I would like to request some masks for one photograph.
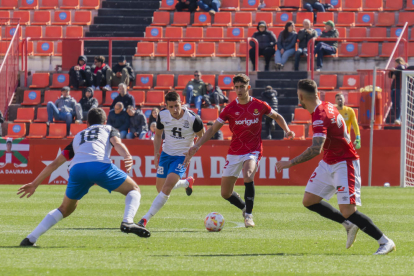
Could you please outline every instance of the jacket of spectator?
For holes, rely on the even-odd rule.
[[[193,79],[190,81],[189,81],[185,89],[185,91],[188,91],[188,87],[191,86],[192,86],[192,92],[194,97],[199,96],[204,96],[206,93],[206,86],[203,80],[197,81]]]
[[[224,138],[223,134],[221,130],[220,130],[216,132],[211,139],[212,140],[224,140]]]
[[[91,67],[87,65],[87,57],[84,55],[80,56],[79,56],[78,60],[78,64],[77,65],[81,67],[81,70],[85,70],[84,71],[92,69],[91,68]],[[79,60],[80,61],[83,60],[84,62],[84,64],[82,65],[79,64]]]
[[[130,122],[130,132],[133,133],[138,133],[138,135],[143,131],[147,131],[147,123],[145,115],[140,111],[142,110],[137,109],[134,115],[135,116],[129,116]]]
[[[272,47],[274,48],[277,43],[277,39],[275,35],[272,31],[268,31],[266,26],[264,32],[260,32],[259,27],[260,23],[261,24],[267,25],[265,21],[260,21],[257,26],[258,31],[253,34],[251,38],[255,38],[258,41],[259,45],[259,49],[264,49],[268,47]],[[255,43],[252,41],[250,41],[250,46],[255,47]]]
[[[275,90],[271,89],[267,89],[261,93],[261,96],[262,100],[269,104],[272,109],[276,111],[278,111],[278,106],[277,93]]]
[[[104,77],[105,75],[106,77],[106,72],[109,67],[107,64],[103,63],[102,66],[103,67],[98,67],[95,65],[92,66],[92,69],[91,69],[94,74],[97,74],[98,71],[101,70]]]
[[[135,79],[134,71],[133,68],[129,65],[131,64],[127,63],[124,65],[119,65],[119,63],[118,63],[114,65],[112,69],[112,72],[115,74],[119,72],[122,73],[122,70],[125,68],[127,68],[130,81],[136,80]]]
[[[63,112],[75,114],[75,105],[77,104],[75,99],[73,97],[69,96],[65,98],[61,96],[57,101],[56,99],[55,105],[59,110]]]
[[[395,71],[390,71],[389,76],[392,77],[392,75],[395,75],[395,78],[392,80],[391,89],[401,89],[401,81],[402,71],[407,69],[406,66],[407,65],[399,65],[393,70]]]
[[[157,118],[155,118],[151,115],[149,116],[148,129],[149,129],[152,122],[157,122]]]
[[[310,3],[308,4],[313,4],[317,2],[321,2],[318,0],[303,0],[303,2],[302,0],[303,4]]]
[[[329,31],[328,32],[324,31],[321,33],[320,38],[335,38],[339,37],[339,32],[335,29],[333,29]],[[325,41],[323,42],[337,49],[338,45],[338,42],[336,41]]]
[[[291,49],[295,48],[295,46],[297,39],[297,34],[295,31],[289,32],[287,38],[283,38],[283,32],[284,34],[283,30],[279,35],[277,43],[278,50],[284,49],[285,51]]]
[[[110,125],[115,128],[119,131],[128,131],[128,130],[130,123],[130,117],[126,111],[125,112],[125,108],[121,113],[117,114],[116,114],[114,110],[110,110],[107,120],[107,124]]]
[[[305,29],[301,29],[298,34],[297,37],[298,41],[299,39],[298,48],[305,49],[307,48],[308,42],[312,39],[317,37],[318,36],[316,31],[317,30],[311,29],[311,34],[308,33]]]
[[[4,122],[4,118],[2,113],[0,110],[0,123],[3,123]]]
[[[119,94],[113,101],[113,102],[110,107],[110,110],[114,109],[115,104],[118,102],[122,102],[124,106],[125,107],[129,107],[127,106],[131,105],[135,107],[135,100],[133,96],[128,93],[127,93],[123,96],[122,96]]]
[[[88,88],[84,91],[83,92],[83,96],[79,103],[81,105],[82,109],[84,112],[88,112],[91,108],[95,108],[98,107],[99,104],[97,99],[92,96],[94,96],[94,92],[93,89],[89,88]],[[88,99],[85,95],[86,91],[88,91],[92,94],[91,95]]]

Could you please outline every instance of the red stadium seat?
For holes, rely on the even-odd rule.
[[[26,37],[35,38],[41,38],[42,36],[42,27],[40,26],[27,26],[25,29],[25,35]]]
[[[357,27],[355,28],[350,28],[349,33],[349,37],[352,38],[363,38],[367,37],[367,28],[363,28]]]
[[[348,11],[357,12],[362,11],[362,0],[357,0],[347,1],[345,0],[345,4],[343,4],[342,10],[344,11]]]
[[[352,12],[339,12],[338,14],[336,26],[343,27],[350,27],[355,26],[355,14]]]
[[[234,75],[222,74],[218,76],[218,86],[223,90],[233,90],[234,88],[233,79]]]
[[[360,12],[358,13],[357,14],[357,21],[355,25],[355,26],[362,27],[370,27],[374,25],[375,24],[374,19],[375,19],[375,15],[374,12]]]
[[[205,12],[196,12],[198,13],[194,13],[194,24],[193,22],[192,26],[211,26],[211,16],[209,13]],[[217,14],[219,14],[218,12]]]
[[[384,11],[398,11],[403,9],[403,0],[386,0],[386,2],[385,6]]]
[[[5,25],[9,25],[10,23],[10,17],[11,19],[10,11],[8,10],[0,10],[0,26]]]
[[[227,37],[230,38],[232,37],[237,38],[243,38],[244,36],[244,28],[236,27],[229,27],[231,28],[227,28]]]
[[[75,11],[74,18],[73,22],[72,20],[72,25],[84,25],[86,26],[91,24],[92,22],[92,15],[91,11]]]
[[[31,25],[50,25],[51,23],[51,12],[49,11],[34,11],[33,16],[33,20],[31,23]]]
[[[175,55],[178,57],[195,57],[196,48],[195,46],[195,42],[179,42],[178,45],[178,53]]]
[[[318,90],[334,90],[337,86],[337,75],[320,75]]]
[[[383,0],[365,0],[365,2],[363,8],[364,11],[382,11],[383,9]]]
[[[260,1],[258,0],[243,0],[242,3],[240,10],[243,11],[256,11],[260,3]]]
[[[57,99],[61,97],[61,91],[57,90],[46,90],[44,94],[44,100],[42,104],[42,105],[46,106],[48,102],[52,102],[55,103]]]
[[[246,43],[244,42],[240,42],[242,43],[237,43],[236,48],[237,46],[236,53],[236,57],[246,57],[247,50],[246,47]],[[249,49],[251,48],[249,44]]]
[[[156,51],[154,55],[154,57],[166,57],[167,55],[168,50],[167,49],[167,42],[158,42],[157,45]],[[174,56],[175,54],[175,52],[174,43],[170,42],[169,52],[170,56]]]
[[[106,115],[106,117],[108,117],[110,110],[110,108],[108,107],[101,107],[104,111]]]
[[[32,108],[18,108],[17,112],[17,116],[15,120],[13,121],[16,123],[31,123],[34,119],[34,111],[35,111],[34,107],[30,107]]]
[[[361,98],[361,93],[359,92],[349,92],[348,94],[348,98],[347,105],[351,107],[358,108],[360,106]],[[357,122],[358,120],[358,114],[355,109],[354,110],[356,116]]]
[[[21,0],[21,5],[19,7],[20,10],[34,10],[38,9],[38,0]]]
[[[359,89],[360,85],[360,80],[359,75],[344,75],[343,82],[343,86],[339,88],[341,89],[339,90],[355,90]]]
[[[272,31],[275,35],[277,39],[279,35],[284,29],[284,27],[272,27],[268,28],[268,31]]]
[[[8,127],[7,137],[13,138],[17,138],[24,137],[26,134],[26,124],[24,123],[10,123],[9,122]]]
[[[267,26],[269,27],[273,26],[273,13],[269,12],[256,12],[255,20],[254,21],[254,25],[257,26],[260,21],[265,21]]]
[[[62,41],[58,41],[57,44],[57,46],[54,53],[54,56],[61,56],[62,54]]]
[[[129,94],[133,97],[134,97],[136,107],[137,106],[142,106],[145,102],[145,91],[129,91]]]
[[[317,16],[318,22],[314,24],[314,26],[323,27],[324,27],[323,21],[324,22],[326,22],[330,20],[334,22],[334,13],[332,12],[322,12],[317,14],[318,18]]]
[[[136,85],[132,88],[135,89],[143,89],[147,90],[152,88],[153,86],[153,75],[151,74],[137,74],[136,77]]]
[[[214,22],[212,25],[212,26],[221,27],[228,27],[232,25],[232,17],[230,12],[218,12],[220,13],[216,13],[214,18]]]
[[[325,92],[325,96],[324,101],[329,102],[335,104],[335,97],[337,93],[338,92]]]
[[[119,94],[117,91],[106,91],[106,95],[104,104],[102,105],[107,106],[108,106],[112,105],[113,101]]]
[[[408,26],[410,26],[414,25],[414,17],[412,12],[399,12],[398,17],[398,21],[397,26],[404,26],[406,22],[408,22]]]
[[[252,26],[252,13],[250,12],[239,12],[235,13],[234,21],[232,25],[232,26],[237,27],[248,27]]]
[[[203,36],[203,28],[201,27],[189,27],[185,29],[187,30],[186,31],[185,36],[187,38],[202,38]]]
[[[296,26],[301,27],[303,26],[303,21],[306,19],[310,20],[313,25],[313,22],[314,16],[312,12],[298,12],[296,16]]]
[[[279,8],[282,10],[285,11],[296,11],[300,10],[300,9],[302,2],[301,0],[284,0],[283,6]],[[291,7],[298,7],[296,8],[289,8]]]
[[[146,27],[145,37],[148,38],[159,38],[163,37],[163,28],[161,27]]]
[[[313,138],[313,127],[310,125],[308,128],[308,136],[304,139],[308,140],[312,140]]]
[[[1,3],[0,10],[13,10],[17,8],[18,6],[18,0],[2,0]]]
[[[395,24],[395,13],[393,12],[380,12],[382,13],[378,13],[378,15],[377,22],[375,26],[389,27]]]
[[[210,28],[206,28],[206,38],[223,38],[224,36],[224,31],[222,27],[208,27]]]
[[[414,1],[407,0],[405,11],[414,11]]]
[[[30,88],[44,88],[49,86],[49,73],[34,73],[32,77],[32,85],[30,85]]]
[[[174,87],[174,74],[160,74],[157,76],[156,85],[154,88],[154,89],[159,90],[168,90]]]
[[[62,38],[62,27],[60,26],[46,26],[44,38]]]
[[[49,10],[53,10],[57,9],[59,4],[59,0],[41,0],[40,3],[39,9]]]
[[[292,21],[293,19],[293,13],[291,12],[278,12],[280,13],[276,13],[276,20],[274,24],[274,26],[280,26],[284,27],[288,21]]]
[[[339,57],[353,57],[358,56],[358,43],[341,43],[339,53]]]
[[[370,32],[369,37],[377,37],[386,38],[387,36],[387,28],[383,27],[385,28],[380,27],[382,28],[370,28],[369,31]]]
[[[144,106],[160,106],[164,105],[164,91],[148,91],[146,97],[146,104],[145,102]]]
[[[30,25],[30,11],[22,11],[18,10],[20,11],[14,11],[13,14],[13,18],[16,19],[16,18],[20,19],[19,24],[22,25]],[[11,21],[11,25],[17,25],[17,21]]]
[[[216,76],[214,75],[202,75],[201,78],[206,84],[209,83],[213,84],[214,87],[216,83],[215,80]]]
[[[168,38],[179,38],[183,37],[183,28],[181,27],[166,27],[165,32],[165,37]]]
[[[296,108],[294,112],[294,120],[291,122],[294,124],[308,124],[312,122],[311,114],[305,109],[301,108]]]
[[[202,121],[206,123],[210,121],[215,121],[218,117],[219,114],[218,109],[214,108],[213,109],[205,108],[206,109],[202,109],[201,113],[201,117]]]
[[[177,86],[176,85],[175,89],[181,89],[179,90],[185,89],[185,88],[190,80],[191,81],[194,77],[193,75],[178,75]]]
[[[34,56],[52,56],[54,53],[54,43],[50,41],[37,41],[36,46],[36,50],[34,54]]]
[[[100,3],[100,1],[98,0],[82,0],[82,4],[80,5],[80,9],[90,9],[95,10],[99,9]]]
[[[87,125],[85,124],[71,124],[70,127],[70,135],[67,136],[67,138],[72,139],[76,136],[75,135],[87,128]]]
[[[176,26],[185,27],[189,25],[190,25],[190,12],[174,12],[173,21],[174,22],[170,25],[172,26]]]
[[[395,46],[395,42],[390,42],[388,43],[382,43],[382,49],[380,57],[384,57],[388,58],[390,57]]]
[[[280,11],[281,1],[282,0],[266,0],[266,7],[262,8],[261,11]]]
[[[61,139],[65,137],[67,133],[66,128],[66,124],[60,123],[50,123],[49,128],[49,135],[45,137],[48,139]]]
[[[30,123],[29,135],[25,137],[31,139],[40,139],[45,138],[45,137],[47,134],[47,125],[45,124],[40,124],[32,123],[31,125]]]
[[[79,102],[82,98],[82,91],[80,90],[71,90],[70,92],[70,96],[75,99],[76,102]]]
[[[250,27],[249,29],[248,27],[247,36],[248,37],[252,37],[254,33],[258,31],[257,28],[258,27]]]
[[[69,11],[55,11],[54,14],[54,20],[52,23],[52,25],[70,25],[71,23],[71,12]]]
[[[342,11],[342,0],[326,0],[325,2],[326,4],[330,4],[335,8],[329,10],[332,11]],[[319,17],[319,14],[318,15]]]
[[[153,57],[154,55],[155,50],[154,46],[154,42],[138,42],[137,45],[137,53],[133,56],[140,57]]]
[[[54,73],[53,75],[52,86],[51,84],[50,88],[61,88],[65,86],[69,86],[69,74],[61,74]]]
[[[361,54],[358,56],[363,57],[377,57],[379,54],[379,44],[370,42],[371,43],[362,43],[361,48]]]
[[[26,90],[24,92],[24,96],[23,101],[21,104],[22,106],[26,106],[36,105],[40,104],[41,98],[41,91],[39,90]]]
[[[170,12],[161,12],[155,11],[153,15],[153,22],[150,24],[153,26],[166,26],[170,24]]]
[[[224,124],[221,128],[220,130],[222,131],[224,140],[231,140],[233,135],[233,134],[230,129],[228,124]]]
[[[394,37],[396,38],[400,37],[403,29],[402,27],[395,27],[397,28],[393,27],[395,28],[391,28],[390,33],[390,37]],[[408,30],[407,30],[402,37],[406,39],[407,41],[408,39]]]
[[[220,6],[220,11],[239,11],[240,9],[240,0],[222,0],[221,7]]]
[[[161,5],[159,9],[159,10],[170,11],[174,11],[175,9],[176,1],[174,0],[163,0],[161,1]]]
[[[218,49],[216,55],[216,57],[235,57],[236,55],[236,46],[234,42],[223,42],[218,44]]]
[[[289,127],[289,129],[295,133],[295,137],[294,140],[304,140],[305,138],[305,125],[301,124],[296,125],[294,124],[290,124]],[[285,137],[284,140],[291,139]]]
[[[79,9],[80,3],[79,5],[80,1],[81,0],[62,0],[62,5],[58,8],[63,9],[68,9],[70,10]]]
[[[237,99],[237,93],[234,91],[229,91],[228,96],[229,94],[228,99],[229,97],[229,103]]]
[[[66,29],[66,32],[65,37],[68,38],[79,38],[83,37],[83,27],[81,26],[68,26],[64,29]]]

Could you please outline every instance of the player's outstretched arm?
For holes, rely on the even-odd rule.
[[[120,138],[116,136],[114,136],[110,138],[110,141],[114,148],[120,156],[122,156],[124,159],[125,168],[127,173],[131,170],[133,163],[132,157],[129,152],[127,148],[122,142]]]
[[[267,116],[269,117],[276,121],[276,122],[285,132],[286,137],[292,139],[295,137],[295,133],[290,130],[285,120],[280,114],[273,110],[271,114]]]
[[[56,159],[45,168],[42,171],[36,178],[33,182],[24,185],[19,188],[17,194],[23,194],[19,197],[21,198],[25,197],[27,194],[27,198],[28,198],[33,195],[36,189],[43,181],[47,177],[58,168],[67,161],[66,157],[62,154],[60,154]]]
[[[158,163],[160,155],[160,150],[162,143],[162,139],[163,129],[156,129],[154,137],[154,164],[157,170],[158,168]]]
[[[323,146],[326,139],[325,137],[314,137],[313,140],[312,146],[311,146],[305,150],[302,154],[288,161],[281,161],[277,162],[276,166],[277,170],[279,173],[284,169],[289,168],[295,165],[311,160],[322,152]]]
[[[351,121],[352,125],[356,138],[354,142],[355,147],[356,149],[360,149],[361,147],[361,142],[359,126],[357,121],[356,116],[353,110],[351,109],[352,110],[351,115]]]

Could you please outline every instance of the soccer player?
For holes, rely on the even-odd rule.
[[[179,188],[185,188],[188,196],[192,195],[192,190],[194,182],[194,178],[190,177],[184,180],[180,180],[186,172],[186,167],[184,164],[185,154],[194,143],[195,136],[202,137],[204,133],[204,127],[201,118],[190,110],[183,108],[180,97],[177,92],[171,91],[165,97],[166,109],[159,112],[157,120],[157,125],[154,138],[154,163],[157,169],[156,188],[159,193],[154,200],[148,212],[138,223],[138,225],[145,227],[148,222],[166,203],[172,190]],[[165,135],[161,156],[160,151],[163,131]]]
[[[357,150],[361,148],[361,143],[360,132],[356,116],[354,110],[350,107],[345,106],[344,104],[345,100],[343,95],[342,93],[338,93],[335,97],[336,105],[337,108],[339,113],[341,114],[345,121],[347,127],[347,131],[349,135],[351,130],[351,124],[353,128],[356,138],[354,142],[355,149],[357,149]]]
[[[347,238],[346,249],[350,248],[354,242],[359,228],[378,242],[380,246],[374,254],[379,255],[386,254],[395,250],[395,243],[383,234],[368,216],[358,211],[356,205],[361,206],[360,190],[361,184],[359,157],[352,144],[346,128],[345,121],[334,105],[328,102],[321,102],[317,95],[318,90],[316,83],[312,80],[305,79],[299,81],[297,91],[299,100],[303,108],[309,111],[312,115],[313,139],[312,145],[300,155],[288,161],[279,161],[276,165],[278,172],[317,157],[324,150],[323,159],[310,178],[307,184],[303,200],[303,205],[310,210],[315,212],[324,217],[344,225],[347,232]],[[323,199],[329,200],[336,192],[340,212]]]
[[[284,119],[265,102],[259,100],[249,96],[249,77],[243,74],[238,74],[233,78],[233,82],[238,98],[225,107],[211,128],[208,129],[205,134],[189,151],[186,157],[185,164],[189,162],[191,158],[205,142],[209,141],[214,135],[223,125],[227,120],[233,135],[222,176],[221,187],[221,196],[237,207],[242,210],[246,228],[255,226],[252,214],[255,194],[254,179],[263,150],[261,137],[262,125],[262,117],[265,115],[275,120],[278,124],[286,133],[287,137],[294,138],[294,133],[290,131]],[[244,202],[241,198],[233,189],[242,169],[245,187]]]
[[[37,177],[33,182],[20,187],[17,194],[22,194],[21,199],[27,195],[28,198],[33,195],[36,189],[42,182],[47,177],[67,161],[71,160],[70,166],[69,179],[63,201],[59,208],[50,211],[38,226],[21,242],[20,246],[34,246],[39,237],[61,220],[69,216],[76,209],[78,202],[89,190],[95,183],[110,192],[115,191],[120,193],[126,196],[124,217],[120,227],[121,231],[127,233],[133,233],[141,237],[150,237],[150,232],[143,227],[133,223],[134,217],[139,207],[141,196],[139,186],[126,174],[111,163],[110,154],[113,147],[124,159],[126,171],[129,172],[133,163],[132,158],[127,148],[121,141],[119,132],[109,125],[105,125],[106,117],[105,112],[99,108],[92,108],[88,113],[87,120],[88,124],[88,128],[77,134],[73,140],[52,163],[47,166]]]

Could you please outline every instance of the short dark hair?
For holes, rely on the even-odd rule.
[[[338,92],[335,96],[335,98],[339,96],[343,96],[344,98],[344,95],[341,91],[339,94]]]
[[[87,118],[89,125],[100,124],[104,124],[106,120],[106,114],[104,110],[100,108],[91,108],[88,113]]]
[[[127,110],[132,109],[136,108],[132,105],[128,105]]]
[[[316,95],[318,91],[316,82],[314,80],[308,79],[303,79],[298,82],[297,88],[309,94],[314,94]]]
[[[105,57],[103,56],[95,56],[94,59],[95,60],[99,62],[104,63],[105,61]]]
[[[165,102],[170,101],[181,101],[180,98],[179,94],[177,92],[173,91],[169,91],[165,96]]]
[[[238,74],[233,77],[233,84],[237,83],[235,82],[240,82],[244,84],[249,84],[250,79],[247,75],[243,74]]]

